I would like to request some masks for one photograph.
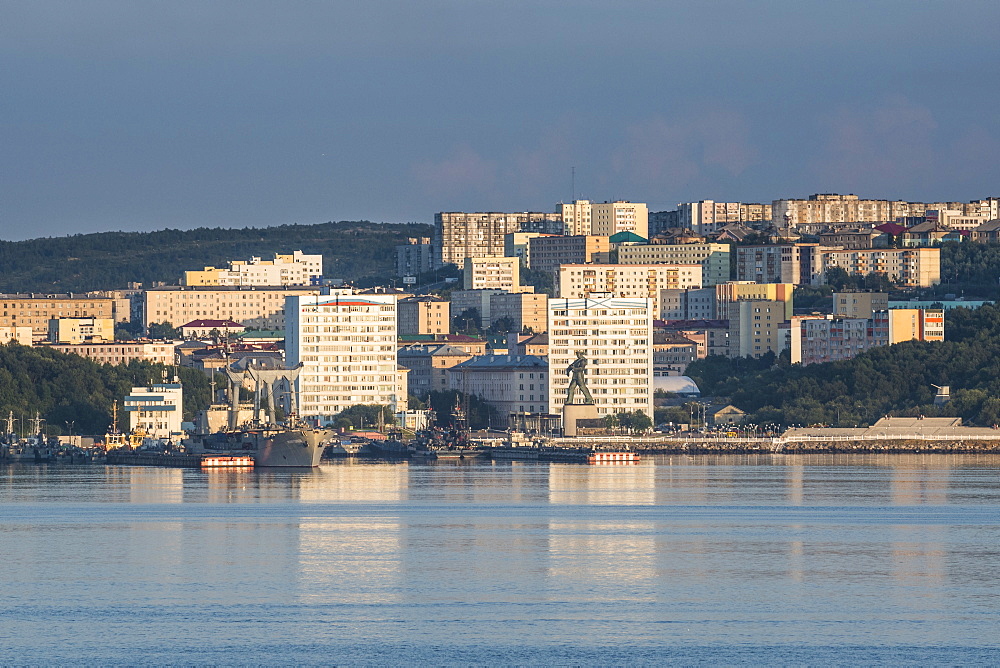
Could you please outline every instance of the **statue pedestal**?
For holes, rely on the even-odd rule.
[[[563,435],[569,437],[575,437],[577,434],[577,420],[584,420],[595,419],[599,417],[596,405],[592,404],[565,404],[563,407]]]

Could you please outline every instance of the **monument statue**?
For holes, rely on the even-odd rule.
[[[577,351],[576,354],[577,359],[567,367],[566,372],[571,378],[567,391],[566,404],[574,404],[574,396],[577,390],[581,392],[584,399],[582,403],[585,405],[593,405],[595,402],[586,384],[585,379],[587,360],[583,352]]]

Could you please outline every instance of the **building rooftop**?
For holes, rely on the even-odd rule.
[[[548,363],[545,357],[533,355],[484,355],[474,357],[457,365],[454,369],[495,369],[518,368],[548,368]]]

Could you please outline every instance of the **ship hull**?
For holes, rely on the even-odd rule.
[[[318,467],[325,446],[323,442],[334,434],[331,430],[301,427],[288,429],[255,429],[247,431],[215,433],[194,439],[191,444],[194,451],[199,453],[217,454],[248,455],[253,456],[255,467]]]

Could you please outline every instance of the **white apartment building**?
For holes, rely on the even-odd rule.
[[[660,264],[638,265],[602,264],[561,265],[558,272],[558,296],[564,298],[584,298],[593,293],[609,293],[622,297],[651,298],[656,318],[661,316],[661,291],[667,289],[702,288],[702,266],[698,264],[680,264],[676,265]]]
[[[620,246],[617,250],[619,264],[701,264],[703,288],[724,283],[730,280],[730,244],[706,243],[704,244],[645,244]]]
[[[309,285],[323,276],[323,255],[305,254],[297,250],[290,254],[276,254],[272,260],[263,260],[259,257],[253,257],[248,261],[234,260],[228,262],[228,269],[218,269],[214,267],[206,267],[201,271],[185,271],[182,284],[190,286],[280,286]]]
[[[644,238],[648,238],[648,208],[646,204],[621,200],[600,203],[587,200],[577,200],[570,203],[561,203],[556,206],[563,222],[564,232],[567,236],[596,235],[609,237],[619,232],[627,231],[632,232]]]
[[[176,378],[174,383],[166,383],[132,388],[130,394],[124,398],[124,411],[129,415],[129,427],[132,432],[141,428],[150,438],[172,438],[181,434],[183,403],[183,388]]]
[[[714,234],[727,225],[735,223],[750,226],[756,226],[771,219],[771,204],[766,204],[731,202],[716,202],[712,200],[703,200],[698,202],[679,203],[677,211],[677,226],[683,229],[689,229],[698,234],[703,235]]]
[[[330,294],[290,296],[286,301],[286,358],[288,366],[303,365],[298,379],[299,411],[304,416],[314,418],[324,425],[330,423],[335,415],[353,405],[362,404],[390,405],[394,411],[406,408],[405,376],[397,370],[397,307],[395,295],[359,294],[346,290],[331,290]]]
[[[548,413],[548,383],[549,367],[545,358],[533,355],[485,355],[471,358],[447,369],[450,387],[468,396],[477,396],[496,409],[498,420],[492,427],[507,427],[508,416],[513,413]]]
[[[561,414],[569,381],[566,370],[580,351],[587,358],[586,383],[591,392],[600,415],[641,410],[653,418],[653,331],[654,301],[648,298],[625,298],[605,293],[583,298],[549,299],[549,390],[548,408],[550,413]]]
[[[473,258],[466,258],[463,270],[463,290],[477,290],[484,289],[501,290],[505,292],[519,292],[525,289],[532,290],[530,286],[523,288],[520,284],[520,259],[516,257],[491,257]]]

